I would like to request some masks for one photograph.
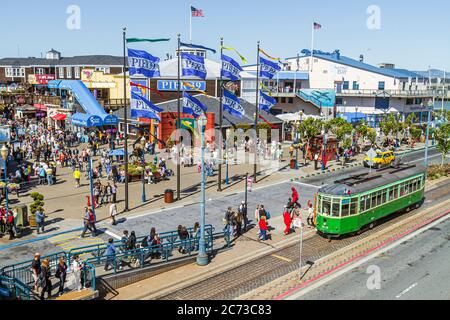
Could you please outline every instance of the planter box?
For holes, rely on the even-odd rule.
[[[142,180],[142,175],[130,175],[129,173],[128,177],[128,181],[131,182],[137,182]]]

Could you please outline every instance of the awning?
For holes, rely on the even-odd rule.
[[[41,104],[34,104],[34,107],[39,110],[43,111],[47,111],[47,107],[45,105]]]
[[[115,149],[117,150],[113,150],[109,152],[108,156],[124,156],[125,154],[124,149]]]
[[[58,114],[54,116],[51,118],[57,121],[64,121],[67,117],[67,115],[63,114]]]

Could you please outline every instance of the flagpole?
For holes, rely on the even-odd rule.
[[[125,166],[125,207],[124,212],[129,212],[129,190],[128,167],[128,130],[127,97],[127,87],[126,68],[127,64],[126,53],[126,26],[123,29],[123,60],[124,66],[123,64],[124,87],[124,132],[125,144],[124,148]]]
[[[444,108],[445,104],[444,101],[445,97],[445,93],[446,77],[446,70],[444,67],[443,87],[441,88],[443,88],[442,97],[442,104],[441,111],[444,112]]]
[[[181,45],[180,34],[177,35],[178,39],[178,79],[177,77],[178,83],[178,89],[177,112],[177,136],[176,134],[177,144],[177,201],[181,201],[181,174],[180,153],[179,155],[180,149],[180,143],[178,140],[180,135],[181,123],[181,78],[180,74],[181,64],[181,51],[180,49]]]
[[[258,127],[259,106],[259,79],[260,59],[260,41],[258,41],[257,44],[257,66],[256,87],[256,102],[255,125],[254,123],[256,136],[255,144],[255,148],[254,153],[255,151],[254,160],[254,183],[257,183],[257,142],[259,135],[257,125]]]
[[[219,140],[218,142],[216,138],[216,144],[218,144],[219,150],[219,157],[220,159],[218,167],[218,191],[221,192],[222,190],[222,174],[223,148],[222,141],[223,143],[223,138],[222,134],[223,128],[223,79],[222,72],[220,72],[219,89],[219,97],[220,101],[219,114],[219,135],[220,141]],[[223,48],[223,37],[221,37],[221,45],[220,49],[221,55],[220,54],[222,60]],[[225,135],[225,139],[227,138]]]
[[[191,4],[190,17],[190,42],[192,45],[192,6]]]
[[[310,69],[312,73],[313,70],[313,59],[314,43],[314,23],[313,21],[312,27],[311,50],[311,56]]]

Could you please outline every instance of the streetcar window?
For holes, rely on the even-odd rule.
[[[341,203],[340,199],[333,199],[332,210],[331,216],[334,217],[339,217],[340,215],[340,211]]]
[[[321,213],[324,215],[330,215],[331,209],[331,199],[329,198],[324,198],[326,197],[322,198],[322,208]]]
[[[389,200],[387,201],[393,201],[394,199],[394,190],[393,188],[389,188]]]
[[[371,205],[371,195],[367,195],[366,204],[366,211],[370,210],[372,206]]]
[[[350,215],[356,215],[358,212],[357,208],[358,206],[358,200],[357,198],[353,198],[350,207]]]
[[[371,208],[375,208],[377,205],[377,193],[374,193],[371,195],[372,199],[371,204]]]
[[[342,202],[342,210],[341,215],[342,217],[346,217],[349,216],[350,212],[350,199],[343,199]]]
[[[360,208],[361,212],[363,212],[367,209],[365,208],[366,202],[366,196],[362,196],[361,199],[360,204]]]

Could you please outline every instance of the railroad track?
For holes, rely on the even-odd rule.
[[[299,271],[299,242],[288,247],[233,268],[222,273],[188,286],[177,291],[157,298],[161,300],[229,300],[235,299],[266,285],[276,280],[287,276],[295,271]],[[435,189],[426,192],[426,200],[421,209],[401,214],[394,214],[382,220],[378,226],[357,236],[344,238],[330,242],[326,239],[316,234],[304,240],[303,247],[302,260],[315,262],[360,241],[373,236],[400,222],[416,215],[439,202],[450,199],[448,191],[450,181],[436,186]],[[338,254],[335,258],[341,258]]]

